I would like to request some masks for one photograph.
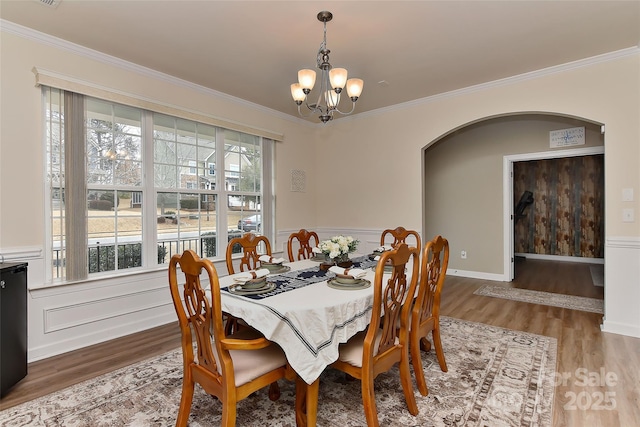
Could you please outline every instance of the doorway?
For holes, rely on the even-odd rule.
[[[504,259],[505,272],[508,272],[508,281],[513,281],[516,274],[516,263],[526,262],[516,256],[516,242],[515,238],[516,212],[514,212],[514,164],[518,162],[527,162],[543,160],[600,155],[604,155],[604,146],[559,151],[523,154],[505,156],[503,165],[504,193],[504,232],[505,240],[504,245],[505,261]],[[540,255],[536,254],[527,254],[527,258],[543,260],[563,261],[599,263],[593,258],[585,258],[573,255],[558,255],[554,254],[555,250],[552,250],[550,255],[544,253]],[[602,221],[604,224],[604,212],[598,212],[602,217]],[[545,242],[536,242],[535,244],[540,246],[545,244]],[[580,242],[575,242],[578,246]]]

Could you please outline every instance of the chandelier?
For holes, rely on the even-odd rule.
[[[316,71],[309,69],[298,70],[298,83],[291,84],[291,94],[298,108],[299,114],[303,117],[307,117],[311,114],[318,113],[321,121],[325,123],[333,119],[334,111],[343,115],[351,114],[355,108],[355,104],[363,89],[363,80],[356,78],[347,79],[348,71],[343,68],[333,68],[329,61],[329,50],[326,45],[326,23],[332,19],[332,13],[327,11],[320,11],[316,18],[324,24],[324,36],[317,55],[317,68],[321,70],[320,81],[320,90],[316,103],[309,103],[308,96],[316,83]],[[341,94],[345,86],[349,97],[352,102],[351,110],[347,112],[340,111],[338,107],[341,98]],[[301,109],[303,102],[310,112],[306,116]]]

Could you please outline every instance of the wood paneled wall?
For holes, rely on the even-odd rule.
[[[533,193],[534,202],[527,208],[525,217],[515,223],[515,252],[536,254],[596,258],[604,258],[604,155],[585,156],[518,162],[514,163],[514,207],[525,190]]]

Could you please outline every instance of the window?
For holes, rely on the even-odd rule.
[[[228,239],[243,234],[244,218],[270,218],[262,207],[264,147],[271,142],[261,137],[197,122],[44,87],[47,173],[49,187],[51,280],[76,280],[116,271],[150,269],[167,263],[173,254],[192,249],[204,257],[223,257]],[[257,226],[254,220],[255,233],[263,232],[262,225]],[[220,165],[221,176],[216,175],[216,165]],[[218,186],[216,179],[224,180]]]

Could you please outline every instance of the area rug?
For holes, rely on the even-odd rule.
[[[420,414],[415,417],[407,411],[397,368],[376,377],[375,390],[380,425],[396,427],[404,426],[551,426],[553,408],[557,345],[556,339],[447,317],[441,317],[443,346],[448,367],[447,374],[441,371],[433,352],[423,354],[423,367],[430,394],[425,398],[415,391]],[[0,426],[174,426],[180,399],[182,378],[181,351],[175,350],[6,410],[0,413]],[[317,425],[323,427],[335,426],[348,427],[366,425],[361,397],[360,381],[346,380],[344,374],[328,368],[321,377]],[[295,426],[295,385],[291,382],[280,380],[281,396],[275,403],[268,399],[266,390],[259,391],[238,403],[237,426]],[[188,426],[220,426],[221,404],[197,386]]]
[[[590,271],[592,279],[593,284],[594,286],[603,287],[604,285],[604,265],[590,265]]]
[[[518,301],[529,303],[551,306],[603,314],[604,301],[600,299],[591,298],[560,294],[506,287],[494,285],[485,285],[475,291],[474,294]]]

